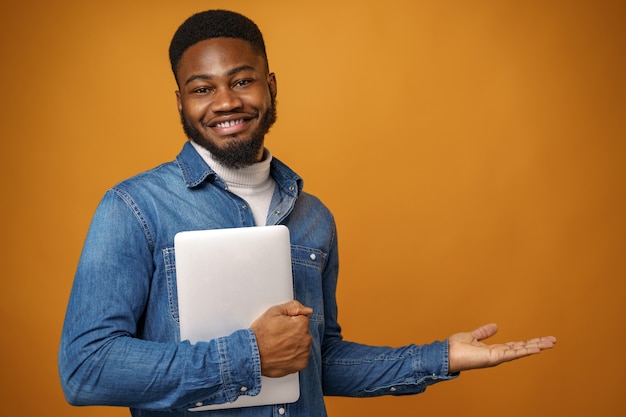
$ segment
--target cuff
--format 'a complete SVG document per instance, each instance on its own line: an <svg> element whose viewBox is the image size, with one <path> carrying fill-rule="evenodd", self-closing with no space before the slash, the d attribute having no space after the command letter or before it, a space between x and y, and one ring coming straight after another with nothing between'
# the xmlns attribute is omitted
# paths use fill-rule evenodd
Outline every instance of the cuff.
<svg viewBox="0 0 626 417"><path fill-rule="evenodd" d="M254 333L249 329L243 329L235 332L228 336L217 338L209 342L199 342L194 345L203 354L199 354L192 368L198 371L195 377L191 378L196 389L201 391L191 403L187 403L185 408L193 410L207 408L213 405L233 402L243 395L253 396L259 394L261 387L261 367L258 347ZM207 346L210 352L207 356Z"/></svg>
<svg viewBox="0 0 626 417"><path fill-rule="evenodd" d="M261 367L259 351L255 335L251 329L244 329L235 332L229 336L217 339L217 344L224 387L224 392L228 402L234 401L241 395L246 395L253 396L258 395L261 389Z"/></svg>
<svg viewBox="0 0 626 417"><path fill-rule="evenodd" d="M449 347L448 340L443 341L437 341L430 344L419 346L420 350L419 354L415 356L414 368L416 372L416 376L420 384L427 386L438 382L456 378L459 374L449 374Z"/></svg>

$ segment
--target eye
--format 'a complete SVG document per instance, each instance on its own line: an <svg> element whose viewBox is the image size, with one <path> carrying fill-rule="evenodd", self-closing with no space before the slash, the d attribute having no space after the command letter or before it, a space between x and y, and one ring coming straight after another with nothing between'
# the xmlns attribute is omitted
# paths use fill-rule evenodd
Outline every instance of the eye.
<svg viewBox="0 0 626 417"><path fill-rule="evenodd" d="M244 87L250 84L253 81L250 79L243 79L235 82L233 86L236 87Z"/></svg>
<svg viewBox="0 0 626 417"><path fill-rule="evenodd" d="M211 88L203 86L204 87L200 87L193 89L192 93L201 95L210 93L212 90Z"/></svg>

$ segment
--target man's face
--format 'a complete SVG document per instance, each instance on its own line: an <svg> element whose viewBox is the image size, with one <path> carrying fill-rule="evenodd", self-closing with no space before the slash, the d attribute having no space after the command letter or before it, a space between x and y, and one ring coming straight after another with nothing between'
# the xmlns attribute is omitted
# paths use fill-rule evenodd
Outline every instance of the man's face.
<svg viewBox="0 0 626 417"><path fill-rule="evenodd" d="M276 82L273 74L268 74L264 58L255 52L247 41L231 38L213 38L198 43L188 48L182 56L176 73L180 91L176 92L179 111L185 132L190 139L209 150L219 162L229 167L238 168L250 165L262 158L264 136L276 119L275 106Z"/></svg>

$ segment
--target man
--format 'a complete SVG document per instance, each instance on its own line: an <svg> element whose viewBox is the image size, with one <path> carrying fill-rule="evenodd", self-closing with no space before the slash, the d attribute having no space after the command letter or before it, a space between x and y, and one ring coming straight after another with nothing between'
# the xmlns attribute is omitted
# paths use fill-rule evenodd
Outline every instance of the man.
<svg viewBox="0 0 626 417"><path fill-rule="evenodd" d="M175 160L120 183L106 193L96 211L81 255L69 304L59 352L59 370L65 394L70 403L78 405L98 404L128 406L133 416L184 416L191 407L235 401L241 395L258 395L262 376L277 377L300 371L301 398L292 404L201 412L192 415L225 416L326 416L323 395L365 396L418 394L431 384L456 377L460 371L494 365L534 354L555 344L553 337L489 346L480 342L496 333L496 325L487 325L469 333L457 333L445 341L422 346L412 345L399 348L375 347L344 341L337 321L336 290L338 263L336 231L332 214L320 201L302 190L302 180L264 146L264 137L276 119L277 78L270 72L262 35L255 24L243 16L228 11L212 10L192 16L178 29L170 44L170 60L179 90L175 93L184 130L189 139ZM178 231L267 225L285 224L291 232L295 301L272 307L248 327L221 338L194 344L179 340L173 237Z"/></svg>

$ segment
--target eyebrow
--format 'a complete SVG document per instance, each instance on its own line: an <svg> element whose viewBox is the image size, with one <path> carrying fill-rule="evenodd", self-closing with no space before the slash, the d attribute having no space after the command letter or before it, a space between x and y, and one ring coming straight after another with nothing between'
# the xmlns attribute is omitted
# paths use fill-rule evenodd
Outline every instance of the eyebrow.
<svg viewBox="0 0 626 417"><path fill-rule="evenodd" d="M227 76L231 76L239 72L247 70L255 70L255 68L250 65L242 65L229 70L226 73ZM186 85L195 80L200 79L205 80L209 80L213 78L213 75L207 74L196 74L191 76L185 81L185 85Z"/></svg>

